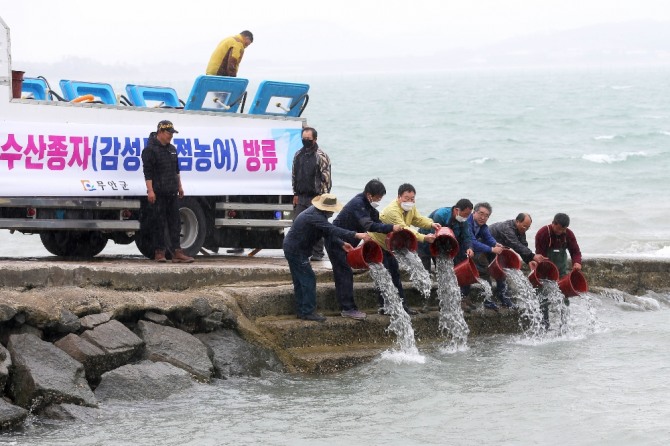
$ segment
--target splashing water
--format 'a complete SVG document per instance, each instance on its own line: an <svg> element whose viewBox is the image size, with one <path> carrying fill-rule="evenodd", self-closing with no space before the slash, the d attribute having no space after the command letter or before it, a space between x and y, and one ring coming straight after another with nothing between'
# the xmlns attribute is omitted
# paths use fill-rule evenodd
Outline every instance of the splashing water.
<svg viewBox="0 0 670 446"><path fill-rule="evenodd" d="M525 337L529 339L536 339L542 337L545 332L542 322L543 318L539 300L534 288L525 275L520 270L510 269L505 271L508 283L515 292L520 313L519 324Z"/></svg>
<svg viewBox="0 0 670 446"><path fill-rule="evenodd" d="M483 290L484 298L484 300L491 301L493 296L492 289L490 284L488 281L481 278L477 278L477 281Z"/></svg>
<svg viewBox="0 0 670 446"><path fill-rule="evenodd" d="M559 287L557 282L548 280L541 280L542 287L540 291L540 302L548 302L550 314L552 311L558 314L558 334L561 336L568 335L569 327L568 323L570 314L569 312L569 308L564 301L565 297Z"/></svg>
<svg viewBox="0 0 670 446"><path fill-rule="evenodd" d="M397 289L393 283L390 274L382 264L375 263L371 263L369 270L374 283L375 288L381 292L384 298L384 313L390 316L390 323L387 330L396 334L396 340L401 352L411 355L419 355L414 336L414 332L409 315L404 311L401 299Z"/></svg>
<svg viewBox="0 0 670 446"><path fill-rule="evenodd" d="M410 280L416 289L420 291L424 299L428 300L430 297L432 285L432 281L430 277L430 273L425 269L421 260L416 252L404 248L393 251L401 270L408 272Z"/></svg>
<svg viewBox="0 0 670 446"><path fill-rule="evenodd" d="M437 280L437 291L439 302L440 311L438 328L449 339L445 351L453 352L466 349L467 339L470 331L465 321L461 305L461 295L456 276L453 267L453 260L445 255L438 255L436 260Z"/></svg>

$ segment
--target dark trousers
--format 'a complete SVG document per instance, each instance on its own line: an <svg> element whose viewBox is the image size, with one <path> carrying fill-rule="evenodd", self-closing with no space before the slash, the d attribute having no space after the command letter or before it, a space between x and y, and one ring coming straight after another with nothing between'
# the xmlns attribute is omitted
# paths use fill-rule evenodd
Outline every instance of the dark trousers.
<svg viewBox="0 0 670 446"><path fill-rule="evenodd" d="M311 206L311 200L315 197L305 196L298 196L298 204L294 208L294 213L293 218L295 219L298 215ZM322 238L317 241L318 242L314 245L312 255L319 257L324 257L324 239Z"/></svg>
<svg viewBox="0 0 670 446"><path fill-rule="evenodd" d="M181 222L179 212L178 195L157 195L155 203L149 205L152 209L154 225L153 240L155 249L165 250L168 248L173 251L180 248L180 242ZM166 242L166 233L169 239Z"/></svg>
<svg viewBox="0 0 670 446"><path fill-rule="evenodd" d="M383 250L383 264L389 272L392 278L392 282L398 290L399 295L405 307L405 298L403 286L401 280L399 265L394 255L390 251ZM378 302L379 306L384 306L384 298L381 292L378 289Z"/></svg>
<svg viewBox="0 0 670 446"><path fill-rule="evenodd" d="M288 262L292 278L294 289L294 294L296 301L296 309L298 317L310 314L314 312L316 308L316 277L310 263L309 258L301 254L289 253L285 252L284 255Z"/></svg>
<svg viewBox="0 0 670 446"><path fill-rule="evenodd" d="M336 243L330 242L325 246L331 263L333 272L336 292L336 297L338 301L341 311L356 310L357 307L354 301L353 272L347 261L347 256L345 251Z"/></svg>

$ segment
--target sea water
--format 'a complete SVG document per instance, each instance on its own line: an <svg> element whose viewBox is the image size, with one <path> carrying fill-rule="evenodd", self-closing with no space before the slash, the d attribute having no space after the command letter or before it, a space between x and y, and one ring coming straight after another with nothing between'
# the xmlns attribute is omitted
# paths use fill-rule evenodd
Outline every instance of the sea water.
<svg viewBox="0 0 670 446"><path fill-rule="evenodd" d="M455 352L467 349L467 341L470 330L465 320L461 304L461 291L454 271L452 258L442 254L436 256L436 266L437 292L439 304L439 318L438 327L445 338L442 348L443 352Z"/></svg>
<svg viewBox="0 0 670 446"><path fill-rule="evenodd" d="M41 422L32 418L24 432L0 434L0 444L69 445L257 445L421 444L664 445L670 442L670 386L670 333L668 325L669 294L650 292L642 296L628 296L618 290L606 290L599 294L571 299L568 334L528 342L524 336L502 335L469 338L467 350L446 354L439 345L418 348L425 362L404 362L382 356L368 364L327 376L306 376L268 373L261 378L240 378L216 382L159 402L103 402L98 418L88 422ZM670 195L670 115L667 100L670 89L670 68L624 70L453 72L414 74L379 74L292 79L311 83L310 103L304 115L319 132L318 141L333 163L333 191L344 201L361 191L368 179L380 177L388 191L382 206L394 199L398 185L410 181L417 189L417 207L424 216L439 206L451 206L461 197L493 204L491 223L513 218L521 211L532 213L534 223L527 235L532 249L535 232L557 212L567 213L585 255L670 257L670 209L663 200ZM0 256L47 256L36 236L13 235L0 230ZM103 254L138 251L109 243ZM179 90L184 98L189 85Z"/></svg>

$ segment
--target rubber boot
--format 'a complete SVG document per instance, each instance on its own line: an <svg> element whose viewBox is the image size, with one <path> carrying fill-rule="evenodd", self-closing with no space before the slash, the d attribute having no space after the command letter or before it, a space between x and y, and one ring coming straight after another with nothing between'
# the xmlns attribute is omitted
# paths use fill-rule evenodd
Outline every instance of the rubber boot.
<svg viewBox="0 0 670 446"><path fill-rule="evenodd" d="M156 249L155 252L155 258L154 258L156 262L164 263L167 261L165 256L165 252L164 250Z"/></svg>
<svg viewBox="0 0 670 446"><path fill-rule="evenodd" d="M182 249L176 249L172 257L172 263L190 263L194 262L194 258L185 255Z"/></svg>

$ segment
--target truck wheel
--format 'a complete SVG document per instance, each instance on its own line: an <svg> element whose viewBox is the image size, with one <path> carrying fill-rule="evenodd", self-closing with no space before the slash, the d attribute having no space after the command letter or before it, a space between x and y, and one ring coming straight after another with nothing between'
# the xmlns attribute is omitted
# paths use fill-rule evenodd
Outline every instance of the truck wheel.
<svg viewBox="0 0 670 446"><path fill-rule="evenodd" d="M187 256L194 256L198 254L204 243L207 231L207 226L205 214L200 205L194 198L186 197L180 200L179 208L181 224L180 241L181 247Z"/></svg>
<svg viewBox="0 0 670 446"><path fill-rule="evenodd" d="M51 253L57 256L66 257L93 257L101 252L105 247L107 243L107 239L98 232L87 231L83 232L73 231L56 231L52 232L44 232L39 234L44 247Z"/></svg>
<svg viewBox="0 0 670 446"><path fill-rule="evenodd" d="M135 237L135 243L137 247L141 254L150 259L154 259L155 252L155 248L153 244L153 237L150 228L136 232Z"/></svg>

